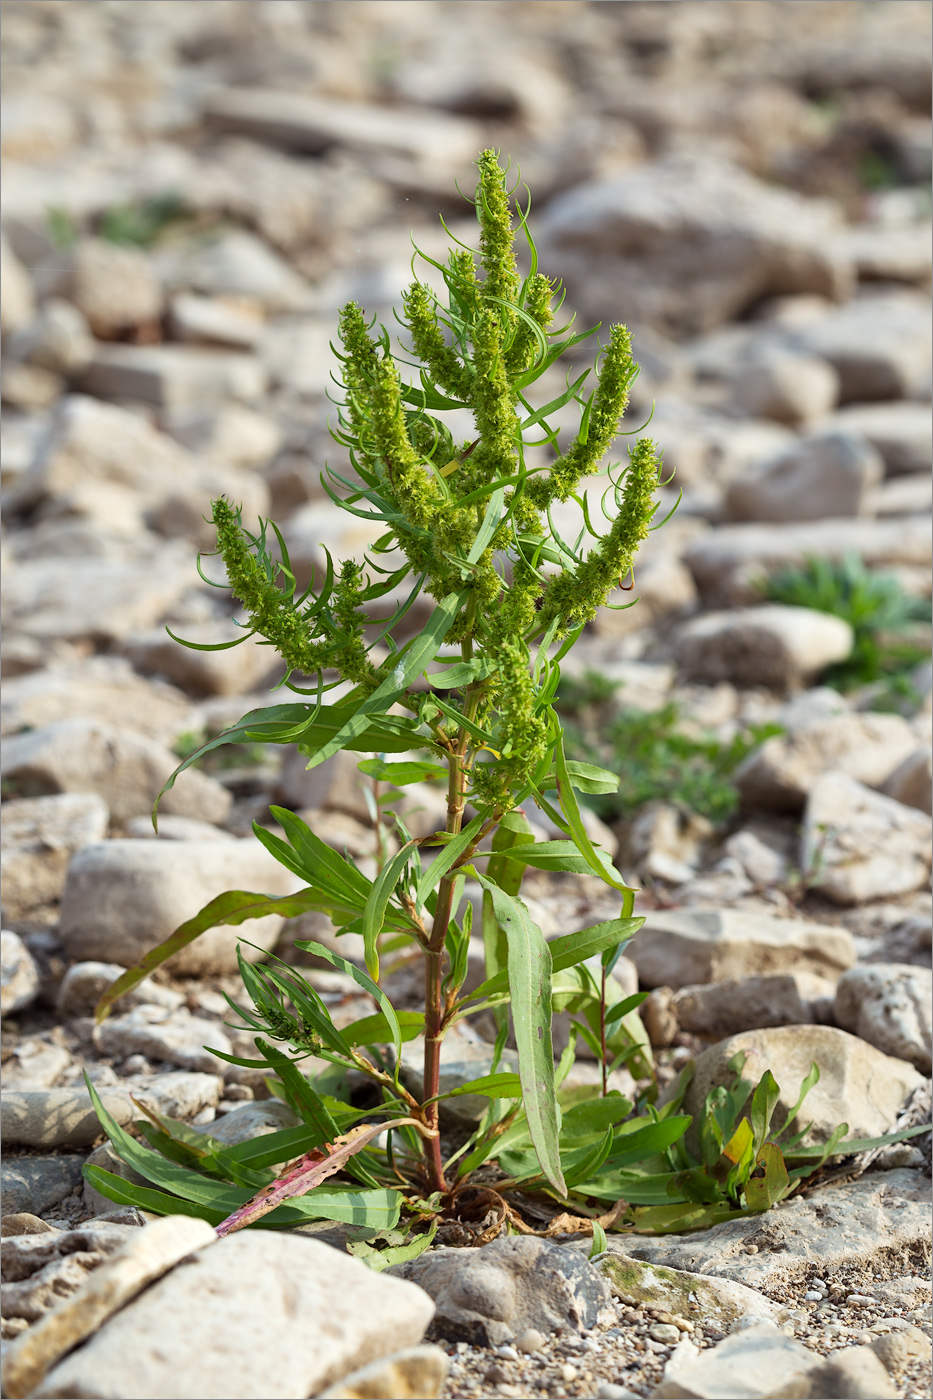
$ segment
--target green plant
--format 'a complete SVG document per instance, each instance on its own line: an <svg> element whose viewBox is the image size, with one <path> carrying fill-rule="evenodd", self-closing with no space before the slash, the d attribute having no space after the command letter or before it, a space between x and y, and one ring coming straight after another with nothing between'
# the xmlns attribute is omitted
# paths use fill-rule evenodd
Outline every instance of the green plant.
<svg viewBox="0 0 933 1400"><path fill-rule="evenodd" d="M885 683L875 702L875 708L898 708L903 701L919 703L910 680L910 670L930 655L930 644L917 638L918 625L929 623L931 615L930 601L906 594L895 577L869 571L857 555L851 554L838 561L810 557L804 567L784 569L761 586L765 596L776 601L830 613L849 622L854 631L854 646L848 659L827 669L825 682L844 692L872 683Z"/></svg>
<svg viewBox="0 0 933 1400"><path fill-rule="evenodd" d="M730 777L748 753L765 739L782 731L774 724L747 726L726 742L711 734L699 737L678 727L682 716L673 701L654 711L610 705L620 687L603 676L589 671L579 680L562 680L554 704L564 720L567 748L574 757L601 764L620 775L618 791L587 796L584 800L607 822L630 817L647 801L664 800L697 813L716 823L726 820L738 807L738 793Z"/></svg>
<svg viewBox="0 0 933 1400"><path fill-rule="evenodd" d="M100 218L98 231L101 237L111 242L146 247L153 245L168 226L185 217L189 209L182 197L170 191L129 204L112 206L103 212Z"/></svg>

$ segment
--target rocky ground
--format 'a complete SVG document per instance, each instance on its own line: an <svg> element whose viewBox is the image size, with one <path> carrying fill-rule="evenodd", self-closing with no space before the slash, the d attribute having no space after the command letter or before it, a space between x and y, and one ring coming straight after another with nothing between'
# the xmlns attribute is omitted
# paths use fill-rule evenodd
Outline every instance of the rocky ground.
<svg viewBox="0 0 933 1400"><path fill-rule="evenodd" d="M119 1123L134 1121L130 1096L234 1142L294 1121L262 1083L203 1048L250 1053L249 1038L227 1027L223 991L238 991L233 930L203 937L96 1028L92 1006L124 967L229 886L287 892L289 878L251 833L277 801L366 866L374 840L352 762L305 772L297 754L250 752L185 773L165 800L157 839L147 812L180 753L273 697L269 651L186 652L164 630L209 643L233 637L230 596L201 582L194 564L211 495L224 492L281 525L300 579L323 555L360 553L373 538L323 494L319 471L342 460L326 429L336 311L350 297L385 320L409 275L410 235L433 256L470 225L453 189L484 144L510 152L531 187L542 270L564 276L570 306L585 321L626 319L642 365L629 422L648 418L684 500L638 559L636 609L605 613L573 652L572 677L593 670L619 687L588 719L599 734L624 704L654 715L675 704L674 731L727 744L754 725L777 725L734 774L742 805L719 824L659 801L596 831L639 885L646 923L619 975L651 993L642 1011L665 1079L697 1055L699 1084L740 1047L792 1089L813 1057L824 1074L808 1105L818 1133L843 1120L861 1137L925 1119L931 1068L931 685L927 666L893 697L876 683L840 693L824 677L854 646L850 625L821 611L761 601L760 579L789 565L856 555L914 597L930 597L930 11L923 3L664 3L204 0L4 0L2 389L3 611L3 1324L7 1396L924 1396L929 1390L929 1139L838 1163L817 1187L768 1213L688 1236L611 1236L605 1257L587 1264L590 1241L503 1237L479 1250L437 1248L390 1278L318 1240L255 1230L216 1242L205 1222L176 1217L157 1224L98 1195L81 1176L85 1161L114 1166L82 1082L86 1070ZM549 934L611 915L587 878L539 876L526 885L538 921ZM345 1023L372 1010L350 979L309 970ZM299 930L272 918L250 926L252 942L287 954Z"/></svg>

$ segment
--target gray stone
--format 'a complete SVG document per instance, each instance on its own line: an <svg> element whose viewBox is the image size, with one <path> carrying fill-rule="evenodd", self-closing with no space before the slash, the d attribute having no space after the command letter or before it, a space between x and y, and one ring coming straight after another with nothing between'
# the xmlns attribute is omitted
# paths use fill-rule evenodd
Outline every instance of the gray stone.
<svg viewBox="0 0 933 1400"><path fill-rule="evenodd" d="M2 870L3 906L7 917L14 920L26 919L33 910L58 900L64 885L68 862L74 852L105 837L109 823L107 803L96 793L69 792L46 797L15 799L4 804L3 822L0 831L0 866Z"/></svg>
<svg viewBox="0 0 933 1400"><path fill-rule="evenodd" d="M291 893L301 886L300 880L276 861L254 836L236 842L123 840L87 847L71 861L62 902L60 933L71 957L118 962L130 966L218 895L232 889L252 890L273 896ZM175 972L190 975L235 971L237 942L242 937L259 948L243 947L244 956L253 962L274 945L283 921L279 914L267 914L243 926L223 925L208 930L174 956L169 965Z"/></svg>
<svg viewBox="0 0 933 1400"><path fill-rule="evenodd" d="M729 1280L645 1263L614 1249L619 1240L613 1240L613 1248L609 1254L600 1259L598 1266L614 1296L633 1307L660 1308L693 1323L711 1322L727 1333L739 1322L758 1321L785 1322L788 1315L782 1307L753 1289Z"/></svg>
<svg viewBox="0 0 933 1400"><path fill-rule="evenodd" d="M924 1075L931 1074L931 1056L933 992L933 973L930 969L909 964L876 963L850 969L840 978L835 995L835 1017L839 1025L857 1035L885 1053L910 1062Z"/></svg>
<svg viewBox="0 0 933 1400"><path fill-rule="evenodd" d="M623 305L629 318L676 332L697 332L727 321L761 298L779 293L806 292L838 297L851 286L851 266L830 245L828 235L836 226L836 215L827 206L765 185L717 156L678 155L641 165L608 179L584 182L551 201L535 232L542 255L559 264L575 305L587 321L604 319Z"/></svg>
<svg viewBox="0 0 933 1400"><path fill-rule="evenodd" d="M41 1089L53 1087L71 1065L71 1056L64 1046L42 1039L19 1039L10 1058L5 1061L3 1071L3 1091L25 1089Z"/></svg>
<svg viewBox="0 0 933 1400"><path fill-rule="evenodd" d="M930 1184L921 1171L899 1168L889 1172L870 1173L850 1182L831 1185L806 1196L795 1196L767 1214L742 1218L680 1236L630 1237L609 1236L609 1249L652 1264L730 1280L755 1289L769 1289L778 1282L816 1275L824 1279L842 1268L875 1264L880 1253L906 1264L913 1250L927 1246L930 1239Z"/></svg>
<svg viewBox="0 0 933 1400"><path fill-rule="evenodd" d="M175 282L212 297L244 298L271 313L295 312L310 306L310 292L308 285L282 257L254 234L242 229L227 229L185 252L170 274ZM261 328L254 318L253 345L258 341ZM185 298L190 305L195 298Z"/></svg>
<svg viewBox="0 0 933 1400"><path fill-rule="evenodd" d="M429 123L420 109L390 108L301 93L238 87L214 90L206 106L207 120L217 129L237 132L285 149L318 154L336 145L354 150L409 157L416 162L437 162L447 166L470 161L482 144L478 129L472 122L432 111Z"/></svg>
<svg viewBox="0 0 933 1400"><path fill-rule="evenodd" d="M63 1154L48 1157L33 1156L16 1159L8 1156L0 1168L2 1180L2 1198L0 1202L0 1212L5 1216L27 1212L34 1215L40 1215L59 1203L82 1183L83 1156Z"/></svg>
<svg viewBox="0 0 933 1400"><path fill-rule="evenodd" d="M163 424L169 433L196 455L205 456L218 463L243 468L267 468L283 441L282 426L276 419L240 403L226 402L212 408L201 407L163 416Z"/></svg>
<svg viewBox="0 0 933 1400"><path fill-rule="evenodd" d="M831 1397L835 1400L896 1400L900 1393L890 1380L887 1370L870 1345L837 1349L812 1375L810 1395L814 1397Z"/></svg>
<svg viewBox="0 0 933 1400"><path fill-rule="evenodd" d="M933 435L928 407L921 403L897 401L890 403L868 404L851 404L839 410L821 425L824 431L834 429L847 433L861 433L884 458L888 477L911 473L929 472L933 464Z"/></svg>
<svg viewBox="0 0 933 1400"><path fill-rule="evenodd" d="M869 1345L890 1375L899 1378L904 1371L917 1364L929 1361L931 1354L931 1341L919 1327L910 1327L902 1331L892 1332L880 1337Z"/></svg>
<svg viewBox="0 0 933 1400"><path fill-rule="evenodd" d="M859 279L865 281L903 282L922 285L930 282L931 269L930 225L919 222L901 225L865 224L849 227L841 236L845 251L854 261Z"/></svg>
<svg viewBox="0 0 933 1400"><path fill-rule="evenodd" d="M170 746L180 734L197 728L197 714L189 699L174 687L157 680L147 680L137 674L125 658L109 655L95 655L4 679L3 694L0 703L0 725L5 736L25 729L35 729L64 718L85 717L122 727L132 714L133 730Z"/></svg>
<svg viewBox="0 0 933 1400"><path fill-rule="evenodd" d="M151 816L147 814L129 819L124 825L123 834L126 838L152 840L187 841L229 841L238 839L231 831L202 820L168 814L163 817L160 812L157 831L153 826Z"/></svg>
<svg viewBox="0 0 933 1400"><path fill-rule="evenodd" d="M851 652L854 636L850 625L842 619L816 610L779 604L768 604L753 608L705 613L683 625L675 642L675 655L683 678L713 684L725 681L741 686L761 685L774 690L790 689L815 676L832 663L845 660Z"/></svg>
<svg viewBox="0 0 933 1400"><path fill-rule="evenodd" d="M370 783L357 769L362 756L343 751L311 770L307 769L308 758L292 746L283 751L283 762L277 790L278 799L286 805L296 808L316 808L345 813L370 826L371 820L364 796L364 787Z"/></svg>
<svg viewBox="0 0 933 1400"><path fill-rule="evenodd" d="M599 1272L575 1252L527 1235L497 1239L480 1250L438 1249L402 1264L392 1266L387 1272L413 1281L430 1294L437 1307L430 1335L450 1341L465 1341L474 1346L495 1346L512 1339L527 1328L535 1327L544 1332L579 1332L595 1326L600 1309L608 1299L608 1290Z"/></svg>
<svg viewBox="0 0 933 1400"><path fill-rule="evenodd" d="M800 1087L814 1061L820 1070L820 1081L811 1089L799 1114L798 1129L810 1124L804 1144L824 1143L840 1123L848 1124L847 1138L870 1138L890 1132L898 1116L914 1091L923 1083L921 1077L908 1062L885 1055L866 1042L835 1027L811 1025L779 1027L741 1032L720 1042L697 1057L694 1076L685 1094L683 1111L695 1116L686 1140L696 1148L697 1126L707 1094L719 1085L731 1085L735 1074L729 1068L729 1061L741 1051L746 1056L741 1078L756 1086L766 1069L770 1070L782 1092L773 1122L778 1132L797 1099Z"/></svg>
<svg viewBox="0 0 933 1400"><path fill-rule="evenodd" d="M725 841L723 849L727 855L739 861L747 876L757 888L764 889L783 884L788 874L787 861L781 853L750 830L741 830L736 832Z"/></svg>
<svg viewBox="0 0 933 1400"><path fill-rule="evenodd" d="M794 425L808 422L828 414L836 404L839 381L835 370L824 360L814 356L785 354L772 355L744 366L733 379L732 388L735 405L746 415L771 419Z"/></svg>
<svg viewBox="0 0 933 1400"><path fill-rule="evenodd" d="M161 788L179 764L176 755L158 742L130 730L79 717L60 720L34 731L10 736L5 742L0 771L20 795L32 797L57 793L97 793L108 806L112 819L117 823L150 810ZM229 814L232 796L215 778L189 768L165 795L160 806L167 812L221 823Z"/></svg>
<svg viewBox="0 0 933 1400"><path fill-rule="evenodd" d="M206 1221L182 1216L170 1216L131 1232L104 1263L103 1259L78 1292L57 1306L10 1347L3 1361L4 1393L15 1400L30 1394L52 1366L104 1324L106 1320L193 1251L216 1242L216 1233ZM61 1237L55 1242L62 1248Z"/></svg>
<svg viewBox="0 0 933 1400"><path fill-rule="evenodd" d="M34 1001L39 989L40 979L39 969L27 946L15 932L4 929L0 934L0 1011L4 1017L26 1008Z"/></svg>
<svg viewBox="0 0 933 1400"><path fill-rule="evenodd" d="M734 780L746 806L800 812L820 775L833 769L871 787L882 787L916 748L916 736L907 720L895 714L848 713L817 719L812 723L795 725L792 732L771 737L749 755L736 771Z"/></svg>
<svg viewBox="0 0 933 1400"><path fill-rule="evenodd" d="M288 1128L299 1126L300 1120L289 1106L277 1099L268 1099L259 1103L248 1103L225 1114L219 1119L199 1130L225 1145L230 1146Z"/></svg>
<svg viewBox="0 0 933 1400"><path fill-rule="evenodd" d="M635 963L643 986L684 986L746 976L803 971L834 980L856 961L852 937L845 929L794 919L783 919L755 911L727 909L648 910L644 926L626 952Z"/></svg>
<svg viewBox="0 0 933 1400"><path fill-rule="evenodd" d="M56 1002L56 1014L63 1020L92 1015L101 996L125 971L125 967L119 964L94 961L85 961L71 965L59 986ZM173 1011L184 1004L183 994L146 978L120 1000L120 1005L123 1009L143 1003L154 1004Z"/></svg>
<svg viewBox="0 0 933 1400"><path fill-rule="evenodd" d="M677 1353L666 1366L664 1377L651 1393L651 1400L719 1400L727 1395L732 1400L762 1400L775 1396L809 1396L820 1392L813 1391L811 1377L820 1364L813 1353L771 1323L763 1322L744 1329L712 1348L701 1352L692 1346Z"/></svg>
<svg viewBox="0 0 933 1400"><path fill-rule="evenodd" d="M105 338L134 327L158 321L163 310L163 293L151 261L141 249L102 239L90 239L79 244L72 257L67 282L67 295L84 315L96 334Z"/></svg>
<svg viewBox="0 0 933 1400"><path fill-rule="evenodd" d="M183 294L171 298L171 324L175 338L184 342L213 344L238 349L254 349L263 333L263 318L253 310L220 297Z"/></svg>
<svg viewBox="0 0 933 1400"><path fill-rule="evenodd" d="M37 316L10 341L9 352L15 359L21 359L62 376L79 375L91 361L94 351L94 340L86 318L77 307L62 299L53 297L44 302Z"/></svg>
<svg viewBox="0 0 933 1400"><path fill-rule="evenodd" d="M137 670L147 675L157 673L190 693L201 695L228 695L241 694L258 688L271 671L282 669L275 652L248 634L248 629L230 622L188 623L172 630L187 641L210 645L242 639L236 648L220 651L199 651L183 647L162 629L131 635L122 643L122 650Z"/></svg>
<svg viewBox="0 0 933 1400"><path fill-rule="evenodd" d="M446 1093L490 1072L492 1068L493 1047L479 1036L468 1023L462 1021L451 1027L442 1044L439 1087L440 1093ZM461 1124L476 1125L489 1105L489 1099L477 1094L470 1094L442 1100L440 1107L443 1114ZM420 1036L402 1045L402 1078L412 1092L421 1092L424 1068L424 1038ZM503 1071L518 1072L518 1057L516 1052L505 1049L499 1065Z"/></svg>
<svg viewBox="0 0 933 1400"><path fill-rule="evenodd" d="M865 439L855 435L837 432L804 440L789 451L772 460L761 463L757 470L731 482L726 493L726 506L729 517L735 520L784 522L866 515L871 491L884 476L884 463L880 454Z"/></svg>
<svg viewBox="0 0 933 1400"><path fill-rule="evenodd" d="M320 1393L319 1400L434 1400L440 1396L449 1367L449 1360L446 1352L438 1346L422 1345L392 1354L350 1373L335 1385Z"/></svg>
<svg viewBox="0 0 933 1400"><path fill-rule="evenodd" d="M644 805L625 827L621 845L621 859L626 867L633 867L646 875L676 884L686 881L693 875L713 834L713 827L706 819L665 802L651 802Z"/></svg>
<svg viewBox="0 0 933 1400"><path fill-rule="evenodd" d="M923 519L877 520L839 518L812 522L726 525L686 543L684 557L705 600L746 603L758 597L757 586L763 578L782 568L803 566L810 556L836 561L851 553L859 554L866 566L914 565L927 568L933 558L929 523Z"/></svg>
<svg viewBox="0 0 933 1400"><path fill-rule="evenodd" d="M865 513L879 517L906 516L917 514L929 514L933 503L933 481L927 474L913 473L906 476L887 479L874 489L867 498Z"/></svg>
<svg viewBox="0 0 933 1400"><path fill-rule="evenodd" d="M808 872L813 886L838 904L853 905L904 894L920 888L929 878L931 859L931 816L869 789L845 773L831 771L820 775L809 793L801 842L801 868Z"/></svg>
<svg viewBox="0 0 933 1400"><path fill-rule="evenodd" d="M917 397L929 392L931 353L929 334L929 298L924 293L903 289L863 295L818 321L798 329L793 337L799 348L828 360L840 376L840 403L853 403Z"/></svg>
<svg viewBox="0 0 933 1400"><path fill-rule="evenodd" d="M682 987L672 996L671 1009L681 1030L707 1038L718 1038L757 1028L825 1022L830 1019L835 989L834 982L810 973L797 971L787 973L716 981L708 985Z"/></svg>
<svg viewBox="0 0 933 1400"><path fill-rule="evenodd" d="M226 1062L212 1052L217 1049L228 1055L234 1052L228 1037L217 1023L193 1016L184 1006L173 1011L161 1006L142 1003L121 1015L112 1016L94 1029L94 1043L103 1055L123 1060L135 1054L190 1070L208 1073L223 1073Z"/></svg>
<svg viewBox="0 0 933 1400"><path fill-rule="evenodd" d="M913 807L928 814L933 813L933 762L929 748L925 747L916 750L903 760L884 782L882 790L886 795L907 806Z"/></svg>
<svg viewBox="0 0 933 1400"><path fill-rule="evenodd" d="M33 1394L38 1397L120 1397L124 1400L180 1400L186 1396L243 1398L261 1394L274 1400L319 1393L349 1371L405 1346L418 1344L433 1313L432 1301L419 1289L378 1273L322 1244L301 1237L269 1231L247 1231L224 1238L167 1275L108 1320L95 1336L49 1373Z"/></svg>
<svg viewBox="0 0 933 1400"><path fill-rule="evenodd" d="M261 397L266 387L266 375L260 361L253 356L233 351L185 345L139 346L116 344L98 345L93 361L81 379L81 387L87 393L105 398L131 398L172 410L222 401L231 398L251 402Z"/></svg>
<svg viewBox="0 0 933 1400"><path fill-rule="evenodd" d="M66 1147L88 1147L101 1135L102 1129L85 1088L76 1086L30 1091L9 1091L0 1102L4 1134L9 1144L43 1148ZM131 1094L163 1114L174 1117L191 1117L209 1105L215 1107L220 1097L222 1081L214 1075L190 1072L146 1076L123 1081L118 1089L106 1087L99 1092L105 1108L120 1126L126 1127L135 1120L139 1111L131 1100Z"/></svg>

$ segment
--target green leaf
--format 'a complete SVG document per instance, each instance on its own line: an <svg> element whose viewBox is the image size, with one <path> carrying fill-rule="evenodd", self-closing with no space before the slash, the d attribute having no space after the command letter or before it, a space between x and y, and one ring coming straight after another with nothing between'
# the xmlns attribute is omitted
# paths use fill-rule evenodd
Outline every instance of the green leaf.
<svg viewBox="0 0 933 1400"><path fill-rule="evenodd" d="M377 940L384 926L386 909L405 868L418 849L417 842L411 841L402 847L383 868L371 890L363 913L362 934L364 941L364 954L367 968L374 980L379 980L379 956Z"/></svg>
<svg viewBox="0 0 933 1400"><path fill-rule="evenodd" d="M750 1110L751 1125L753 1130L754 1152L758 1154L767 1137L774 1111L780 1098L780 1090L770 1070L766 1070L753 1094Z"/></svg>
<svg viewBox="0 0 933 1400"><path fill-rule="evenodd" d="M566 766L570 782L575 789L588 795L596 795L614 793L618 790L621 776L599 766L575 760L567 759ZM540 787L546 792L557 788L557 778L553 769L541 782Z"/></svg>
<svg viewBox="0 0 933 1400"><path fill-rule="evenodd" d="M381 1250L366 1241L349 1242L346 1250L352 1255L360 1259L374 1272L381 1272L390 1267L417 1258L431 1246L440 1222L436 1219L431 1221L428 1230L416 1236L408 1243L389 1247Z"/></svg>
<svg viewBox="0 0 933 1400"><path fill-rule="evenodd" d="M341 1033L349 1045L358 1045L388 1044L392 1042L392 1031L386 1018L381 1012L361 1019L344 1026ZM402 1010L396 1013L400 1029L402 1043L413 1040L423 1033L424 1025L424 1012Z"/></svg>
<svg viewBox="0 0 933 1400"><path fill-rule="evenodd" d="M461 689L472 682L484 678L496 670L496 662L490 658L476 658L468 662L458 662L447 667L442 672L426 672L426 678L433 689L447 690L452 689Z"/></svg>
<svg viewBox="0 0 933 1400"><path fill-rule="evenodd" d="M272 805L269 810L274 819L282 826L300 864L297 873L311 884L327 891L335 888L343 892L348 907L362 907L372 887L372 882L362 874L353 862L346 859L315 835L298 815L286 808ZM254 822L254 831L258 835L266 830Z"/></svg>
<svg viewBox="0 0 933 1400"><path fill-rule="evenodd" d="M482 1095L493 1099L520 1098L522 1093L520 1075L508 1072L499 1072L480 1077L454 1089L436 1096L437 1100L472 1094Z"/></svg>
<svg viewBox="0 0 933 1400"><path fill-rule="evenodd" d="M801 1084L797 1101L788 1113L782 1125L774 1135L777 1139L783 1136L796 1119L807 1096L812 1089L820 1080L820 1071L815 1061L811 1063L810 1069Z"/></svg>
<svg viewBox="0 0 933 1400"><path fill-rule="evenodd" d="M682 1137L692 1120L689 1115L676 1115L670 1118L647 1124L642 1128L624 1133L621 1137L617 1135L609 1160L610 1170L617 1170L661 1153Z"/></svg>
<svg viewBox="0 0 933 1400"><path fill-rule="evenodd" d="M598 1220L594 1219L592 1222L593 1234L593 1242L587 1256L590 1261L608 1250L608 1242L605 1230Z"/></svg>
<svg viewBox="0 0 933 1400"><path fill-rule="evenodd" d="M223 1211L185 1200L165 1192L131 1182L104 1169L85 1163L82 1169L83 1178L104 1196L119 1205L130 1205L158 1215L183 1215L207 1220L212 1225L218 1225L224 1217Z"/></svg>
<svg viewBox="0 0 933 1400"><path fill-rule="evenodd" d="M305 1152L339 1135L340 1130L313 1087L288 1056L261 1038L257 1037L256 1044L287 1089L297 1111L307 1125L314 1130L317 1140L309 1145Z"/></svg>
<svg viewBox="0 0 933 1400"><path fill-rule="evenodd" d="M558 791L562 807L578 850L584 855L591 870L608 884L623 894L623 913L630 916L634 901L634 891L626 885L606 854L594 847L585 828L576 799L564 751L562 734L558 732L555 748L555 767Z"/></svg>
<svg viewBox="0 0 933 1400"><path fill-rule="evenodd" d="M381 757L361 761L357 766L361 772L377 781L387 782L398 788L429 779L447 779L447 770L439 764L412 760L393 763L386 763Z"/></svg>
<svg viewBox="0 0 933 1400"><path fill-rule="evenodd" d="M648 993L636 993L607 1008L605 1018L607 1028L617 1020L625 1018L631 1012L636 1009L647 999Z"/></svg>
<svg viewBox="0 0 933 1400"><path fill-rule="evenodd" d="M601 953L607 948L632 938L644 924L644 917L611 920L551 940L549 945L552 961L552 973L556 974ZM508 991L508 979L504 972L500 972L477 987L470 997L477 999L485 998Z"/></svg>
<svg viewBox="0 0 933 1400"><path fill-rule="evenodd" d="M590 860L580 852L575 842L570 840L554 840L542 842L528 842L517 844L511 848L509 853L510 859L520 864L544 870L559 871L567 871L577 873L591 873L592 868Z"/></svg>
<svg viewBox="0 0 933 1400"><path fill-rule="evenodd" d="M466 828L446 844L419 880L416 895L416 903L420 906L447 873L463 855L472 843L477 840L484 824L484 817L478 816L471 821Z"/></svg>
<svg viewBox="0 0 933 1400"><path fill-rule="evenodd" d="M388 678L358 706L351 718L330 738L313 752L308 768L314 768L362 736L372 725L372 715L383 715L421 674L436 654L461 607L470 595L468 589L447 595L435 609L425 626L409 647ZM385 746L370 745L374 751L383 751ZM302 742L310 748L306 739Z"/></svg>
<svg viewBox="0 0 933 1400"><path fill-rule="evenodd" d="M780 1149L772 1142L766 1142L761 1147L756 1156L755 1168L745 1184L745 1199L747 1207L754 1210L768 1210L788 1192L790 1185L787 1170Z"/></svg>
<svg viewBox="0 0 933 1400"><path fill-rule="evenodd" d="M482 522L473 541L466 560L469 565L474 565L478 562L488 546L501 520L504 497L504 489L500 487L492 493Z"/></svg>
<svg viewBox="0 0 933 1400"><path fill-rule="evenodd" d="M547 1180L562 1197L567 1194L561 1169L558 1142L559 1129L551 1036L551 953L540 929L531 918L521 901L508 895L483 876L478 876L480 883L491 894L496 917L508 939L508 980L511 997L513 1024L519 1057L519 1071L531 1138Z"/></svg>
<svg viewBox="0 0 933 1400"><path fill-rule="evenodd" d="M364 972L353 964L315 941L296 941L295 946L301 950L315 953L349 976L362 988L373 996L381 1008L391 1035L391 1040L394 1047L397 1067L401 1055L402 1033L397 1013L386 995L378 985Z"/></svg>

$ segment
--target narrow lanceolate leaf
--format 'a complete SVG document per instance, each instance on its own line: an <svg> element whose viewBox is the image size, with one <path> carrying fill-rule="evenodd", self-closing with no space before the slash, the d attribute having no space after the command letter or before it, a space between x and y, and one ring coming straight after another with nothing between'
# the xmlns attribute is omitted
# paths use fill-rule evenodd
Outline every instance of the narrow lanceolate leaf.
<svg viewBox="0 0 933 1400"><path fill-rule="evenodd" d="M563 971L632 938L644 924L644 918L620 918L595 925L551 940L549 946L552 962L552 975ZM471 999L480 999L500 994L508 990L507 974L503 971L489 978L471 993Z"/></svg>
<svg viewBox="0 0 933 1400"><path fill-rule="evenodd" d="M485 820L480 816L473 819L463 831L446 843L440 853L426 870L418 883L416 901L420 907L443 877L463 855L473 841L478 839Z"/></svg>
<svg viewBox="0 0 933 1400"><path fill-rule="evenodd" d="M561 1168L558 1144L559 1128L551 1029L551 953L541 930L530 917L524 903L502 891L485 877L478 876L483 887L491 895L496 918L506 934L508 945L508 979L511 996L513 1023L519 1057L519 1073L530 1135L545 1177L561 1196L567 1195Z"/></svg>
<svg viewBox="0 0 933 1400"><path fill-rule="evenodd" d="M312 769L351 743L370 727L372 716L384 714L391 706L422 673L435 656L468 595L468 589L447 595L435 609L426 625L386 680L363 702L342 728L314 752L307 766Z"/></svg>
<svg viewBox="0 0 933 1400"><path fill-rule="evenodd" d="M383 1123L362 1125L335 1139L332 1144L325 1144L325 1150L314 1150L303 1157L274 1182L263 1188L216 1227L217 1234L221 1237L252 1224L290 1198L305 1195L327 1178L343 1168L352 1156L363 1149L389 1126L418 1125L416 1119L395 1119L389 1124Z"/></svg>
<svg viewBox="0 0 933 1400"><path fill-rule="evenodd" d="M362 930L366 966L373 979L377 981L379 976L378 938L384 926L386 909L393 894L396 886L413 854L417 851L417 842L413 841L408 843L386 864L372 887L363 913Z"/></svg>
<svg viewBox="0 0 933 1400"><path fill-rule="evenodd" d="M386 995L376 982L364 971L331 950L313 940L297 941L295 946L301 950L311 952L323 958L336 968L350 977L376 1000L385 1019L391 1041L395 1050L396 1070L401 1057L402 1031L397 1013Z"/></svg>
<svg viewBox="0 0 933 1400"><path fill-rule="evenodd" d="M578 849L586 859L591 869L608 884L623 893L623 915L630 915L634 904L634 891L626 885L606 854L596 850L584 826L575 794L563 746L562 733L557 739L555 750L555 771L558 791L563 811Z"/></svg>

